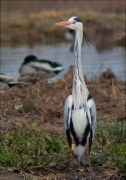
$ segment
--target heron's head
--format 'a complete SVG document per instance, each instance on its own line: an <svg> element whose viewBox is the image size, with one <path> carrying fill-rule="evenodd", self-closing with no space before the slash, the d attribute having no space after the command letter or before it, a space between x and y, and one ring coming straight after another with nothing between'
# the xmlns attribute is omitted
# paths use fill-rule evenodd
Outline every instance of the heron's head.
<svg viewBox="0 0 126 180"><path fill-rule="evenodd" d="M74 16L75 17L71 17L68 21L65 21L56 23L56 25L70 28L71 29L77 30L78 29L83 28L83 26L82 22L78 17Z"/></svg>

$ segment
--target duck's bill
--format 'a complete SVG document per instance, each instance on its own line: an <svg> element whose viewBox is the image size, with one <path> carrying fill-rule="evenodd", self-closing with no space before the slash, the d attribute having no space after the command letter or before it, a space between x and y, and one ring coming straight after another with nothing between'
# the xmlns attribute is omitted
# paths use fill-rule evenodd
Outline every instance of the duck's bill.
<svg viewBox="0 0 126 180"><path fill-rule="evenodd" d="M63 21L65 22L61 22L55 23L55 25L62 26L66 27L64 26L68 26L72 23L68 21Z"/></svg>

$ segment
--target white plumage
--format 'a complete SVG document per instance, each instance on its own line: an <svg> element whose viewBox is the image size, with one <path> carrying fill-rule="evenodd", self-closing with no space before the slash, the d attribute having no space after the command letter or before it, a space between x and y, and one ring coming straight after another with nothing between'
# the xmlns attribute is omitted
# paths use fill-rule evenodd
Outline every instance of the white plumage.
<svg viewBox="0 0 126 180"><path fill-rule="evenodd" d="M89 99L87 102L87 108L85 112L84 107L80 109L72 110L73 100L72 95L69 95L66 100L64 107L64 126L66 131L69 130L70 130L70 120L72 120L74 129L76 134L77 138L79 138L80 143L81 142L83 138L83 135L85 131L85 129L88 123L89 123L92 130L92 141L94 138L96 123L96 109L95 104L93 99ZM85 153L85 145L78 144L80 145L76 146L75 152L75 156L76 154L78 158L78 161L84 163L82 164L87 164L88 162ZM87 120L86 113L87 113L89 118L89 122Z"/></svg>

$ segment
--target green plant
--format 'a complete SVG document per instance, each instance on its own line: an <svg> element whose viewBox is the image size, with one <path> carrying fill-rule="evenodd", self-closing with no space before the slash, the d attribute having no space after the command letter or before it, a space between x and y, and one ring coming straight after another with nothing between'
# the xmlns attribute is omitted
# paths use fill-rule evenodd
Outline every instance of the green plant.
<svg viewBox="0 0 126 180"><path fill-rule="evenodd" d="M126 170L126 123L122 121L123 122L119 122L119 123L114 121L111 123L106 123L102 121L97 123L96 136L92 150L91 155L92 153L93 158L95 163L97 163L101 165L103 164L107 164L109 167L113 167L117 169L117 173L122 174L122 176L126 177L125 168Z"/></svg>
<svg viewBox="0 0 126 180"><path fill-rule="evenodd" d="M44 168L56 166L60 162L68 159L70 153L67 147L62 144L60 140L49 134L44 131L42 131L40 136L37 135L35 131L36 124L32 124L32 130L28 132L27 127L24 123L21 133L17 131L19 130L15 130L13 133L7 134L5 134L1 133L0 138L1 143L0 146L0 166L7 167L7 166L12 167L19 170L23 169L28 170L36 169L36 168L40 167L44 169Z"/></svg>
<svg viewBox="0 0 126 180"><path fill-rule="evenodd" d="M0 137L0 166L5 167L13 167L14 169L21 170L21 169L28 170L42 169L42 171L54 167L62 162L66 162L69 167L71 158L70 154L70 150L64 139L61 141L54 136L51 135L42 130L41 134L37 136L36 129L38 124L34 123L29 131L28 130L26 125L24 124L21 131L16 130L11 133L5 134L1 132ZM106 123L100 120L97 125L96 132L96 136L92 148L91 153L92 163L99 165L104 165L111 168L114 168L120 176L126 178L125 168L126 170L126 125L123 121L118 123L114 121L110 123Z"/></svg>

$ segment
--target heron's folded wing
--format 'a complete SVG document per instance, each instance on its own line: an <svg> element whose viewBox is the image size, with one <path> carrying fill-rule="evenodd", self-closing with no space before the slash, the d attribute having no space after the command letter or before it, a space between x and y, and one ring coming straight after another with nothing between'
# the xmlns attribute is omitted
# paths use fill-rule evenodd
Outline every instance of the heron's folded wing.
<svg viewBox="0 0 126 180"><path fill-rule="evenodd" d="M69 129L70 124L70 120L72 111L72 104L73 100L72 99L72 95L69 95L66 100L64 107L64 126L65 130Z"/></svg>
<svg viewBox="0 0 126 180"><path fill-rule="evenodd" d="M72 142L70 134L70 121L72 114L72 106L73 100L72 99L72 95L69 95L66 100L64 107L64 127L66 131L67 138L69 146L71 147L71 142Z"/></svg>
<svg viewBox="0 0 126 180"><path fill-rule="evenodd" d="M90 120L91 124L90 122L92 128L93 134L93 138L94 136L96 124L97 119L96 118L96 106L94 101L93 98L90 98L87 103L88 103L88 106L90 114Z"/></svg>

